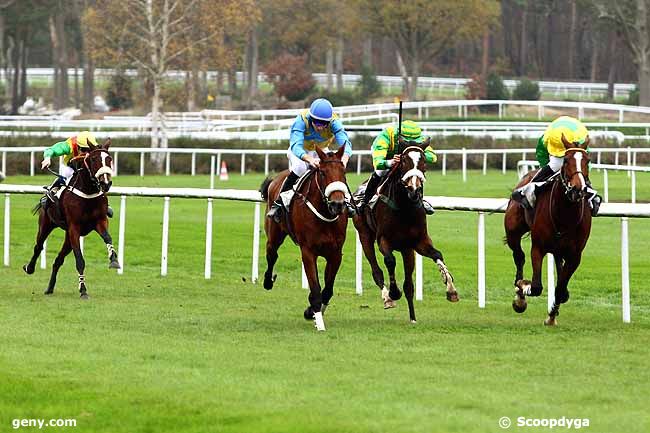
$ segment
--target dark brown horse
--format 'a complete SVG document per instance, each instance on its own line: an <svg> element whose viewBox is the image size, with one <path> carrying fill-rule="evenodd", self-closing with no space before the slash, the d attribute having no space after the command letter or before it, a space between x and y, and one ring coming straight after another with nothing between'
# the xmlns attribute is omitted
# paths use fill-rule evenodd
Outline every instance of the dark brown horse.
<svg viewBox="0 0 650 433"><path fill-rule="evenodd" d="M69 164L76 170L61 193L57 202L41 201L33 211L39 213L39 228L32 258L28 264L22 267L27 274L33 274L38 256L43 248L43 244L51 232L57 227L64 229L66 233L63 245L53 264L51 276L45 294L49 295L53 293L58 271L70 251L74 252L79 279L79 291L82 299L88 299L84 275L85 261L80 246L80 236L85 236L94 230L102 237L106 245L111 268L120 268L116 252L112 244L112 239L108 231L107 209L108 205L106 195L112 184L112 159L108 152L110 144L110 138L103 146L95 147L91 145L89 152L74 159Z"/></svg>
<svg viewBox="0 0 650 433"><path fill-rule="evenodd" d="M586 194L586 186L589 180L589 156L586 150L589 143L588 138L584 144L570 143L562 136L566 152L561 170L537 195L536 204L533 210L527 211L517 202L510 200L505 215L504 221L507 243L513 252L513 257L516 267L515 285L516 294L512 305L516 312L523 313L527 306L525 296L539 296L543 289L541 274L543 257L548 253L553 254L558 278L555 290L555 301L544 323L548 325L555 325L560 306L569 300L568 282L578 267L590 233L592 217ZM525 255L521 247L521 237L530 230L531 236L531 256L533 272L532 282L523 278L523 268L525 261ZM528 174L517 186L521 186L529 182L535 172Z"/></svg>
<svg viewBox="0 0 650 433"><path fill-rule="evenodd" d="M393 251L398 251L402 254L404 269L404 280L403 287L408 303L410 319L412 323L416 322L413 300L414 288L412 275L415 264L415 252L432 259L437 266L447 290L447 299L452 302L458 302L458 295L453 283L453 278L446 266L441 252L434 247L427 230L426 214L422 204L424 176L426 168L424 150L429 144L429 138L424 143L404 142L400 137L398 149L403 149L399 163L394 165L379 190L379 197L373 209L365 205L365 211L352 219L359 234L364 253L371 267L374 281L381 291L385 309L394 308L396 300L401 299L401 292L397 285L395 277L396 260ZM389 274L390 284L387 290L384 281L384 275L377 262L374 245L376 241Z"/></svg>
<svg viewBox="0 0 650 433"><path fill-rule="evenodd" d="M345 212L345 199L349 192L345 175L345 168L341 160L344 150L343 145L336 153L325 154L321 149L316 148L320 162L319 168L310 171L302 181L300 180L290 209L279 225L270 218L265 219L267 269L264 275L264 288L271 291L276 278L272 271L278 258L277 251L287 235L291 236L295 243L300 247L302 259L310 290L308 307L304 312L305 320L314 320L317 330L325 330L323 314L333 295L334 281L342 260L342 250L346 236L348 218ZM260 189L262 196L267 202L267 210L277 197L288 171L283 171L274 180L266 179ZM322 292L318 276L317 257L325 257L326 263L324 285Z"/></svg>

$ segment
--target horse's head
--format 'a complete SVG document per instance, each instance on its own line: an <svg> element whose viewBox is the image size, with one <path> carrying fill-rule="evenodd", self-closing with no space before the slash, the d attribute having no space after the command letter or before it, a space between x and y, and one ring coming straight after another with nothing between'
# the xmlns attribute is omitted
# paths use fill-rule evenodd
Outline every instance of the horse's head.
<svg viewBox="0 0 650 433"><path fill-rule="evenodd" d="M345 200L349 192L346 180L345 172L345 168L341 160L344 152L344 146L341 146L337 152L327 154L316 146L316 151L320 160L319 168L316 174L318 184L329 211L332 215L340 215L345 208Z"/></svg>
<svg viewBox="0 0 650 433"><path fill-rule="evenodd" d="M587 193L587 182L589 178L589 156L586 150L589 144L589 138L588 136L583 144L569 142L562 133L562 141L566 150L560 176L561 181L565 189L566 196L570 201L575 202L583 199Z"/></svg>
<svg viewBox="0 0 650 433"><path fill-rule="evenodd" d="M113 168L112 158L108 152L111 142L110 137L102 146L94 146L90 144L89 152L85 156L83 160L83 166L88 170L92 182L98 189L104 192L108 192L112 184Z"/></svg>
<svg viewBox="0 0 650 433"><path fill-rule="evenodd" d="M424 151L430 144L430 137L427 137L421 144L414 141L405 141L401 136L398 141L401 151L400 162L397 170L399 170L400 183L407 189L409 199L414 202L421 202L423 195L423 185L426 180L425 174L426 166Z"/></svg>

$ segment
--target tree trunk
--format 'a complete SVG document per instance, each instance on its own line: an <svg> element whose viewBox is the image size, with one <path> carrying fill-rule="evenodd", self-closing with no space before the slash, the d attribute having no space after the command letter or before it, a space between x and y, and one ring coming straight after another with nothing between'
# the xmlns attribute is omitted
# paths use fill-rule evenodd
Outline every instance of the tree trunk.
<svg viewBox="0 0 650 433"><path fill-rule="evenodd" d="M650 59L647 53L640 59L638 66L638 75L639 97L639 105L644 106L650 106Z"/></svg>
<svg viewBox="0 0 650 433"><path fill-rule="evenodd" d="M417 100L417 86L420 70L420 63L419 59L416 53L416 57L412 61L412 65L411 72L412 72L409 85L409 89L408 96L409 100L413 101Z"/></svg>
<svg viewBox="0 0 650 433"><path fill-rule="evenodd" d="M21 57L21 63L20 68L21 72L20 79L20 84L19 103L20 105L24 104L26 100L27 90L27 61L29 49L26 42L27 34L25 34L22 42L21 43L22 50Z"/></svg>
<svg viewBox="0 0 650 433"><path fill-rule="evenodd" d="M576 0L570 0L570 26L568 48L568 79L574 79L575 71L575 60L576 30Z"/></svg>
<svg viewBox="0 0 650 433"><path fill-rule="evenodd" d="M56 16L56 29L58 36L60 46L59 53L60 58L59 59L60 74L61 96L63 107L67 107L69 104L69 87L68 70L67 51L67 47L64 26L65 22L62 10L58 10Z"/></svg>
<svg viewBox="0 0 650 433"><path fill-rule="evenodd" d="M54 107L57 111L63 107L62 98L60 80L61 82L60 66L59 62L61 57L60 52L60 47L59 34L56 27L56 19L55 15L50 15L48 22L49 24L50 35L52 46L52 56L54 72Z"/></svg>
<svg viewBox="0 0 650 433"><path fill-rule="evenodd" d="M7 101L11 100L13 85L12 63L14 59L15 39L11 37L7 37L8 45L6 53L5 78L6 78L5 93L5 97Z"/></svg>
<svg viewBox="0 0 650 433"><path fill-rule="evenodd" d="M487 77L489 62L490 38L490 33L488 29L486 29L483 35L482 40L482 57L481 70L481 74L484 78Z"/></svg>
<svg viewBox="0 0 650 433"><path fill-rule="evenodd" d="M217 71L217 74L215 78L216 80L216 95L219 95L223 93L223 80L224 72L222 71Z"/></svg>
<svg viewBox="0 0 650 433"><path fill-rule="evenodd" d="M404 82L404 88L403 93L406 94L407 98L409 97L409 76L406 70L406 66L404 66L404 61L401 54L400 55L399 50L395 50L395 55L397 58L397 68L399 69L399 73L402 77L402 81Z"/></svg>
<svg viewBox="0 0 650 433"><path fill-rule="evenodd" d="M524 0L522 4L521 24L520 47L519 70L519 75L526 75L527 69L527 25L527 0Z"/></svg>
<svg viewBox="0 0 650 433"><path fill-rule="evenodd" d="M337 92L341 92L344 90L343 83L343 57L344 43L343 36L339 35L337 39L337 43L335 63L337 82Z"/></svg>
<svg viewBox="0 0 650 433"><path fill-rule="evenodd" d="M331 91L333 87L333 83L334 61L334 52L331 47L326 50L326 90Z"/></svg>
<svg viewBox="0 0 650 433"><path fill-rule="evenodd" d="M153 76L153 90L151 118L152 125L151 130L151 148L155 149L161 147L160 132L161 134L160 128L161 88L161 81L159 76ZM154 153L152 151L150 159L160 173L162 169L162 162L165 155Z"/></svg>
<svg viewBox="0 0 650 433"><path fill-rule="evenodd" d="M79 59L79 53L76 53L74 76L74 93L75 107L80 109L81 103L80 99L79 76L79 70L81 66Z"/></svg>
<svg viewBox="0 0 650 433"><path fill-rule="evenodd" d="M251 104L257 99L258 86L259 64L259 50L258 31L256 27L251 30L250 41L251 47L250 58L249 81L248 94L249 104Z"/></svg>
<svg viewBox="0 0 650 433"><path fill-rule="evenodd" d="M86 52L84 56L83 67L83 110L87 112L94 112L94 64L92 59L87 51L87 47L85 49Z"/></svg>
<svg viewBox="0 0 650 433"><path fill-rule="evenodd" d="M372 43L372 35L367 35L363 42L362 65L368 68L373 68Z"/></svg>
<svg viewBox="0 0 650 433"><path fill-rule="evenodd" d="M187 103L186 108L187 106L187 111L191 112L196 110L196 101L195 94L196 96L195 85L195 81L194 83L193 75L191 71L186 71L185 73L186 77L185 82L186 80L186 91ZM193 70L193 65L192 68Z"/></svg>
<svg viewBox="0 0 650 433"><path fill-rule="evenodd" d="M228 69L228 82L229 92L233 97L234 98L236 94L237 90L236 70L234 66Z"/></svg>
<svg viewBox="0 0 650 433"><path fill-rule="evenodd" d="M599 40L598 36L595 32L591 34L592 48L591 57L590 80L592 82L596 82L598 75L598 60L599 48L598 50ZM611 39L611 34L610 37Z"/></svg>

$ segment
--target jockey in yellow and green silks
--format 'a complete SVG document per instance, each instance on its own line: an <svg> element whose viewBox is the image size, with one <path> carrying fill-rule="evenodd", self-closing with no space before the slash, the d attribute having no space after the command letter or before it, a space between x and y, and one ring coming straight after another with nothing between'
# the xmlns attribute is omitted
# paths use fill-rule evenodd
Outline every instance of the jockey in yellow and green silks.
<svg viewBox="0 0 650 433"><path fill-rule="evenodd" d="M400 153L397 153L398 139L398 127L392 125L383 129L373 142L371 149L373 162L374 171L366 186L362 208L372 199L375 194L384 177L393 165L400 162ZM419 125L415 121L407 120L401 123L400 133L403 140L420 144L424 142L425 138ZM433 164L437 161L437 157L430 145L424 149L425 160L429 163ZM434 211L427 202L424 202L426 212L430 214Z"/></svg>
<svg viewBox="0 0 650 433"><path fill-rule="evenodd" d="M98 146L95 135L88 131L81 131L78 135L70 137L64 141L58 142L44 150L43 156L44 156L41 166L43 170L47 168L51 165L51 157L63 157L63 164L59 171L60 175L56 177L50 186L46 188L46 195L50 200L54 201L54 195L59 188L67 183L74 173L74 171L68 164L72 159L83 155L89 151L91 145L95 147ZM112 217L113 213L112 208L108 207L108 216Z"/></svg>
<svg viewBox="0 0 650 433"><path fill-rule="evenodd" d="M296 181L307 171L309 167L318 168L319 160L315 149L317 145L321 150L337 151L341 146L345 147L342 162L346 167L352 152L350 140L341 122L334 113L332 105L327 99L319 98L312 102L309 109L298 114L290 130L290 144L287 154L289 161L290 172L282 186L281 193L291 190ZM279 222L280 216L279 212L283 204L282 200L279 195L266 215ZM350 214L354 213L352 206L347 202Z"/></svg>
<svg viewBox="0 0 650 433"><path fill-rule="evenodd" d="M566 151L562 138L563 134L567 141L571 143L584 144L589 134L587 129L581 121L569 116L561 116L550 123L544 133L538 140L536 148L536 157L541 167L529 183L515 190L512 195L513 200L520 202L525 208L533 208L536 200L535 189L542 185L561 169ZM590 204L593 215L597 214L601 199L589 184L587 188L590 195Z"/></svg>

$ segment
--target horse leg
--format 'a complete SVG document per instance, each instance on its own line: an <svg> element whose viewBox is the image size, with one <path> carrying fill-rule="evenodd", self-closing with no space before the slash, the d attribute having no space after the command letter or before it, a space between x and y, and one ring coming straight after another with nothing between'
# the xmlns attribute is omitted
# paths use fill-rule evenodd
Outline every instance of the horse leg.
<svg viewBox="0 0 650 433"><path fill-rule="evenodd" d="M66 236L64 242L60 251L55 259L53 263L52 270L50 278L47 289L44 293L46 295L50 295L53 293L56 282L57 275L60 268L64 262L65 258L70 252L72 250L69 237L66 233Z"/></svg>
<svg viewBox="0 0 650 433"><path fill-rule="evenodd" d="M413 270L415 266L415 255L413 249L407 249L402 251L402 255L404 268L404 278L403 289L408 303L409 313L411 323L416 323L416 318L413 300L414 294L414 286L412 276Z"/></svg>
<svg viewBox="0 0 650 433"><path fill-rule="evenodd" d="M287 235L287 233L282 230L279 224L273 224L266 218L265 225L267 236L266 251L267 269L264 274L264 278L263 287L267 290L271 290L277 277L278 276L273 274L273 269L278 257L278 250Z"/></svg>
<svg viewBox="0 0 650 433"><path fill-rule="evenodd" d="M325 331L325 326L322 314L322 297L320 283L318 278L317 261L317 256L305 247L301 247L302 260L307 278L310 292L308 299L310 304L304 312L304 318L307 320L314 320L317 331Z"/></svg>
<svg viewBox="0 0 650 433"><path fill-rule="evenodd" d="M119 269L120 265L117 258L117 253L112 243L112 238L108 231L108 224L107 220L102 220L97 223L95 230L105 242L108 254L109 264L109 268L114 269Z"/></svg>
<svg viewBox="0 0 650 433"><path fill-rule="evenodd" d="M521 239L524 233L520 231L507 231L506 240L508 245L512 251L513 260L515 264L516 268L516 274L514 282L516 288L519 282L519 281L523 280L523 270L525 262L525 254L521 246Z"/></svg>
<svg viewBox="0 0 650 433"><path fill-rule="evenodd" d="M371 268L373 280L381 291L385 285L383 272L378 263L375 251L375 234L367 226L364 221L359 224L360 225L355 224L357 229L364 254Z"/></svg>
<svg viewBox="0 0 650 433"><path fill-rule="evenodd" d="M76 263L76 267L79 277L79 286L80 298L84 300L88 299L87 289L85 283L85 261L80 245L80 228L77 224L68 228L68 235Z"/></svg>
<svg viewBox="0 0 650 433"><path fill-rule="evenodd" d="M382 296L384 303L384 309L394 308L396 305L395 301L399 300L401 298L402 294L397 285L395 276L396 260L391 248L385 238L382 238L379 243L379 249L384 258L384 264L389 275L389 289L382 285Z"/></svg>
<svg viewBox="0 0 650 433"><path fill-rule="evenodd" d="M453 283L453 277L449 271L443 259L442 253L434 247L430 238L427 236L420 241L416 247L416 251L422 256L431 258L437 266L447 290L446 293L447 300L451 302L458 302L459 300L458 294Z"/></svg>
<svg viewBox="0 0 650 433"><path fill-rule="evenodd" d="M46 212L42 211L39 220L39 229L36 240L36 243L33 250L33 255L30 260L28 264L23 266L23 270L30 275L34 273L35 269L35 265L39 255L43 249L43 245L45 241L49 235L53 230L56 227L47 216Z"/></svg>
<svg viewBox="0 0 650 433"><path fill-rule="evenodd" d="M342 258L342 252L338 252L330 255L327 259L325 270L325 283L324 288L322 292L322 301L321 312L324 313L333 295L333 288L336 276L341 264Z"/></svg>
<svg viewBox="0 0 650 433"><path fill-rule="evenodd" d="M578 254L570 259L565 260L561 270L558 274L558 280L555 292L555 300L547 318L543 323L548 326L553 326L557 324L556 318L559 314L560 305L567 302L569 298L568 283L573 274L577 269L581 260L581 254Z"/></svg>

